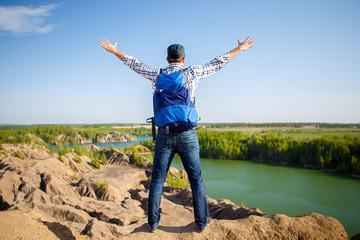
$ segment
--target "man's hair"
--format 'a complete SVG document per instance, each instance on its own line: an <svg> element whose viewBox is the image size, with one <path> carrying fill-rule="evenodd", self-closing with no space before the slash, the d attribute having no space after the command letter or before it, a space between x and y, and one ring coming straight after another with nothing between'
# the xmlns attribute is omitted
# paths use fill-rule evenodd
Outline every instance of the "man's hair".
<svg viewBox="0 0 360 240"><path fill-rule="evenodd" d="M183 58L179 58L175 59L168 58L168 62L171 63L181 63L184 57Z"/></svg>

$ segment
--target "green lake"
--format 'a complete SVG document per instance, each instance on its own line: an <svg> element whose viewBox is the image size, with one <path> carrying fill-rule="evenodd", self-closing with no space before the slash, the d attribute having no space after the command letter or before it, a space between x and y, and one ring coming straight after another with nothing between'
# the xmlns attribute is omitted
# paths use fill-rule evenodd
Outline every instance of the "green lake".
<svg viewBox="0 0 360 240"><path fill-rule="evenodd" d="M337 174L314 170L264 163L259 163L251 161L229 160L205 159L201 158L202 164L203 177L206 189L207 195L214 199L228 199L239 205L243 202L246 207L251 208L255 207L268 214L284 214L292 217L303 214L314 212L333 217L340 221L344 226L350 238L353 234L360 233L360 180ZM173 161L171 166L179 169L183 169L180 158L176 156Z"/></svg>

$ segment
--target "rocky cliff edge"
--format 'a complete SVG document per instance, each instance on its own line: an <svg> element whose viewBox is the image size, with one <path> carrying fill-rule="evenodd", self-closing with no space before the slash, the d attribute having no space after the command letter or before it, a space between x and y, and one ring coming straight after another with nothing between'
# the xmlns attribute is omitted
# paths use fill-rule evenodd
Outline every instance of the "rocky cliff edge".
<svg viewBox="0 0 360 240"><path fill-rule="evenodd" d="M117 160L110 161L111 164L105 165L99 170L90 165L91 159L87 156L78 156L74 153L69 153L60 158L55 154L50 154L49 150L44 147L33 145L24 145L14 146L10 144L3 144L0 154L0 211L0 239L89 239L157 239L295 239L348 239L347 235L342 225L334 218L314 213L310 213L295 217L290 217L280 214L268 215L255 208L246 208L240 207L228 200L216 200L208 198L209 210L213 221L206 231L200 233L196 232L193 216L191 189L179 190L166 186L161 206L162 215L159 230L155 233L148 233L146 211L147 213L148 182L152 169L131 165L127 155L116 153ZM115 158L109 153L106 158ZM172 169L173 173L177 171Z"/></svg>

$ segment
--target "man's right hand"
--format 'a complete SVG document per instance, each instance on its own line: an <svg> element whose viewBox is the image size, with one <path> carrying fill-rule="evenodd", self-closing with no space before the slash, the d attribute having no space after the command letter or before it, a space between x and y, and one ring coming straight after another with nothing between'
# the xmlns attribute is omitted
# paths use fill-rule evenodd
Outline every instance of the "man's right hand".
<svg viewBox="0 0 360 240"><path fill-rule="evenodd" d="M101 46L106 50L111 53L115 53L116 49L117 50L116 48L117 42L113 45L106 39L102 39L101 42Z"/></svg>

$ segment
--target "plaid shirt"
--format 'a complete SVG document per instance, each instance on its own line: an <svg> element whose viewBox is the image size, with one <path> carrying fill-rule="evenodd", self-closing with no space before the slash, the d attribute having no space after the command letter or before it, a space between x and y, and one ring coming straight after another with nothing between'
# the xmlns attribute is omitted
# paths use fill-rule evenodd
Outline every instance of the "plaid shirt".
<svg viewBox="0 0 360 240"><path fill-rule="evenodd" d="M168 74L182 70L183 70L187 77L188 85L190 93L191 100L195 105L195 99L196 89L198 84L200 80L211 75L216 72L222 69L230 60L229 53L225 53L217 57L208 63L203 65L191 66L185 68L183 64L173 63L169 64L166 68L162 69L162 73ZM161 68L151 67L146 65L137 59L125 54L124 59L124 64L128 66L137 73L153 82L156 82L157 77L160 73Z"/></svg>

